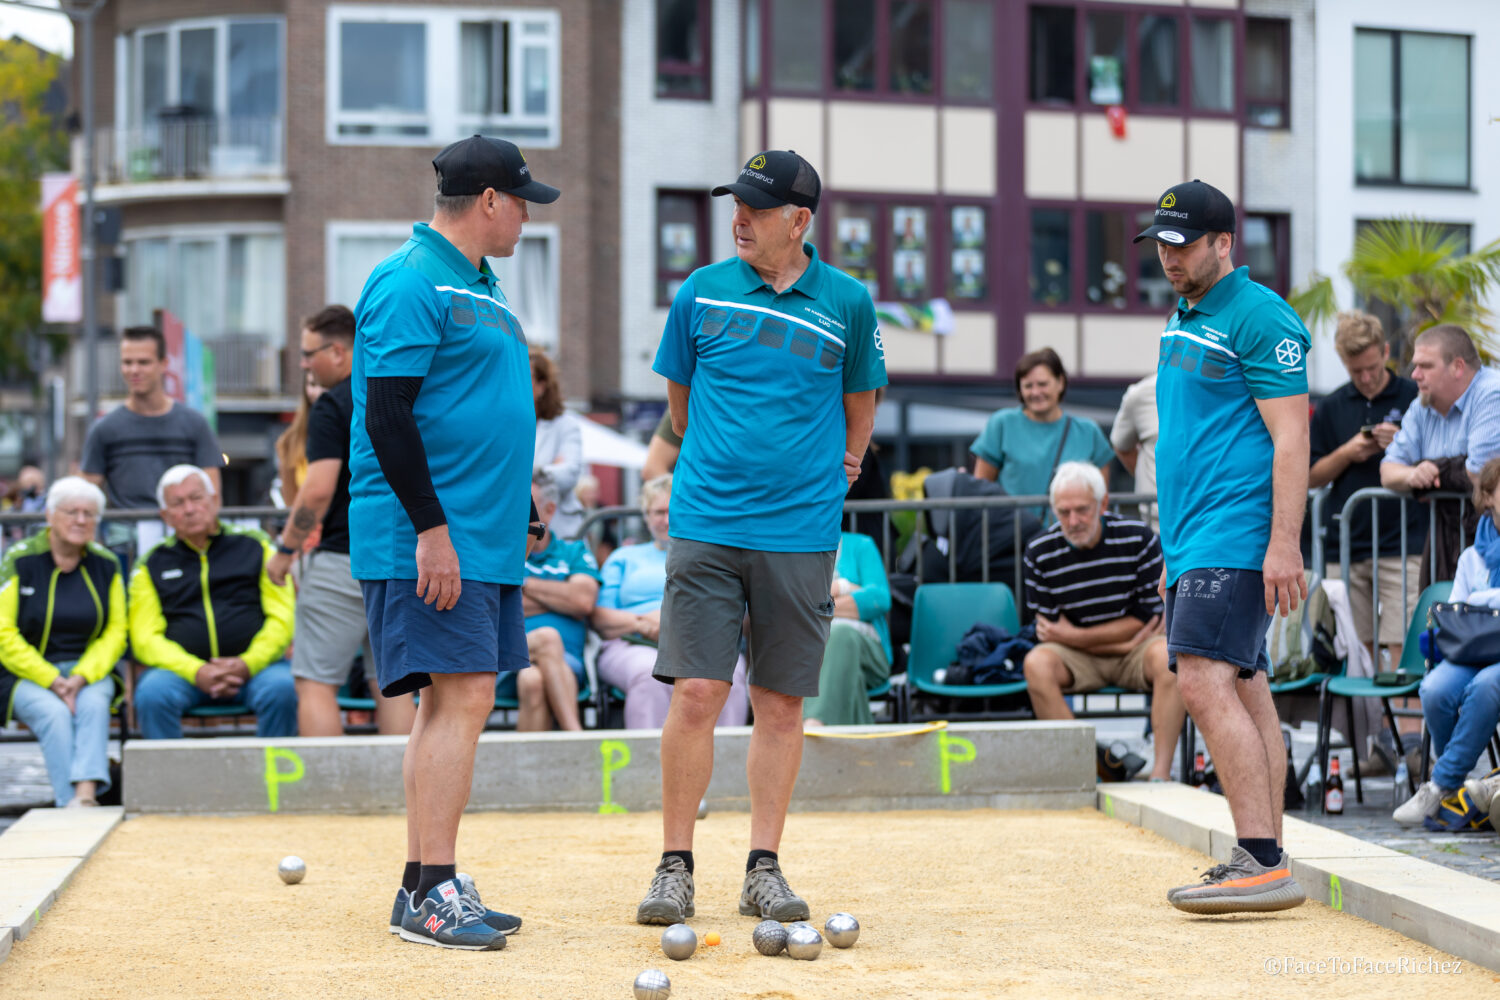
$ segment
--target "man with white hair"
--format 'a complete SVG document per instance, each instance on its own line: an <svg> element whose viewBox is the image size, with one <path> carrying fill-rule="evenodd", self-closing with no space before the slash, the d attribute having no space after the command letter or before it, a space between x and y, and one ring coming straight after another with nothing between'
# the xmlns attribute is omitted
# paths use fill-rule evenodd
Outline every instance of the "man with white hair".
<svg viewBox="0 0 1500 1000"><path fill-rule="evenodd" d="M181 717L189 709L206 704L244 704L255 712L259 737L281 737L297 735L297 699L289 665L282 657L293 633L295 595L290 584L276 585L265 570L275 551L268 537L260 530L240 528L218 520L219 500L213 482L201 467L179 464L164 472L156 489L162 517L173 533L137 560L129 583L129 632L134 658L147 668L136 685L135 702L139 724L147 739L179 738L182 734Z"/></svg>
<svg viewBox="0 0 1500 1000"><path fill-rule="evenodd" d="M1072 719L1065 695L1092 691L1111 685L1151 693L1154 752L1151 780L1169 780L1173 749L1184 722L1185 711L1174 673L1168 668L1167 643L1162 627L1163 601L1157 590L1163 560L1158 537L1143 522L1108 512L1108 493L1100 469L1087 462L1066 462L1056 469L1049 491L1055 524L1028 544L1023 555L1026 610L1034 618L1039 642L1025 657L1024 670L1034 711L1038 719Z"/></svg>

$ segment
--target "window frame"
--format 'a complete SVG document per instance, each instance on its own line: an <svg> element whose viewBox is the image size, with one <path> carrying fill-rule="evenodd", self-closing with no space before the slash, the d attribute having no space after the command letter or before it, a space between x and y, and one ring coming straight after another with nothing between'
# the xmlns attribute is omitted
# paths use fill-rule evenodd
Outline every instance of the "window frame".
<svg viewBox="0 0 1500 1000"><path fill-rule="evenodd" d="M1351 158L1354 186L1366 188L1399 188L1444 191L1473 191L1475 171L1473 115L1474 109L1474 35L1454 32L1367 27L1355 25L1353 43L1361 33L1387 35L1392 42L1391 90L1393 143L1392 158L1392 178L1362 178L1359 174L1357 132L1353 137L1354 154ZM1401 94L1402 78L1402 53L1401 36L1418 35L1463 39L1465 44L1467 77L1465 91L1465 181L1455 184L1404 180L1401 175L1403 134ZM1356 78L1353 82L1357 90L1358 82Z"/></svg>
<svg viewBox="0 0 1500 1000"><path fill-rule="evenodd" d="M1253 103L1264 105L1275 104L1281 109L1282 123L1278 125L1261 125L1256 123L1250 114L1251 96L1249 92L1247 67L1241 68L1241 76L1246 82L1242 85L1241 106L1245 127L1267 130L1287 131L1292 128L1292 94L1291 77L1292 43L1291 21L1286 18L1246 16L1242 46L1242 62L1246 62L1244 52L1248 47L1249 34L1252 24L1265 28L1274 29L1277 35L1281 54L1281 72L1284 97L1279 101L1257 100Z"/></svg>
<svg viewBox="0 0 1500 1000"><path fill-rule="evenodd" d="M1271 225L1272 249L1276 262L1276 269L1271 282L1260 281L1285 299L1291 293L1291 239L1290 234L1291 214L1286 212L1269 212L1247 211L1242 216L1235 240L1235 250L1236 266L1248 265L1243 250L1242 238L1248 223L1252 219L1266 219ZM1252 279L1259 281L1253 274Z"/></svg>
<svg viewBox="0 0 1500 1000"><path fill-rule="evenodd" d="M1088 16L1096 14L1120 15L1123 19L1126 54L1122 107L1131 114L1237 121L1241 118L1244 85L1243 54L1245 19L1239 11L1173 7L1138 3L1108 2L1063 3L1038 0L1025 5L1026 31L1024 110L1052 111L1069 110L1085 114L1104 114L1109 105L1089 101L1089 71L1086 48ZM1031 95L1032 59L1030 30L1032 9L1057 8L1073 10L1074 81L1072 101L1055 99L1033 100ZM1192 53L1191 39L1193 21L1229 21L1233 31L1231 49L1236 59L1233 77L1235 90L1228 109L1197 108L1192 104ZM1173 104L1142 104L1139 95L1140 86L1139 55L1141 20L1146 17L1166 18L1177 22L1177 101Z"/></svg>
<svg viewBox="0 0 1500 1000"><path fill-rule="evenodd" d="M527 149L554 149L561 145L561 17L556 9L506 7L474 8L443 6L348 4L338 2L327 7L325 18L325 142L338 146L440 146L478 131L508 139ZM425 109L420 113L346 111L341 108L341 27L346 23L424 24L424 57ZM523 93L524 48L545 48L549 83L547 111L540 115L514 111L507 115L480 116L460 111L461 24L506 21L513 25L506 69L518 101ZM426 134L344 134L340 126L424 124ZM545 129L543 137L506 135L506 129ZM546 25L545 36L527 37L521 27L526 24Z"/></svg>
<svg viewBox="0 0 1500 1000"><path fill-rule="evenodd" d="M955 312L972 311L993 312L1000 304L1000 277L996 270L1000 258L996 251L997 207L993 199L960 195L903 194L840 191L824 195L819 217L826 221L815 228L813 241L823 262L842 271L834 246L837 237L832 224L834 204L849 204L874 207L876 213L876 224L871 236L873 269L881 292L877 301L923 304L934 299L944 299ZM906 299L895 295L893 254L895 249L893 210L900 207L922 208L927 212L927 295L917 299ZM977 207L984 212L986 230L979 250L984 254L984 295L976 298L957 298L950 294L952 255L955 245L951 230L953 208Z"/></svg>
<svg viewBox="0 0 1500 1000"><path fill-rule="evenodd" d="M218 287L216 292L221 304L227 299L229 270L228 245L231 237L276 236L282 240L284 264L287 244L286 228L281 222L261 221L233 221L224 223L194 223L133 227L121 231L120 242L128 270L131 244L148 240L166 240L169 252L167 274L168 300L173 298L176 277L173 273L172 256L179 244L185 242L211 242L216 246ZM116 317L123 317L122 326L134 321L129 313L130 293L128 285L115 295ZM278 349L284 347L284 332L281 326L266 331L267 344ZM210 346L223 333L192 330ZM288 293L287 274L283 268L282 279L283 313ZM151 308L173 308L167 303L161 303ZM180 309L172 310L181 318Z"/></svg>
<svg viewBox="0 0 1500 1000"><path fill-rule="evenodd" d="M1138 230L1132 220L1137 213L1149 214L1155 210L1155 203L1132 203L1113 201L1075 201L1055 199L1029 199L1025 203L1027 289L1024 300L1026 313L1079 314L1118 316L1162 315L1171 308L1139 302L1138 245L1131 242ZM1087 298L1087 215L1092 212L1116 213L1126 216L1127 223L1124 231L1126 260L1125 307L1115 307L1090 302ZM1035 209L1068 213L1069 219L1069 244L1068 261L1070 278L1068 299L1061 303L1051 304L1033 299L1029 289L1031 258L1031 214Z"/></svg>
<svg viewBox="0 0 1500 1000"><path fill-rule="evenodd" d="M672 61L663 59L660 48L660 23L663 0L655 0L654 8L655 82L654 98L658 100L684 100L709 102L713 100L712 7L711 0L694 0L698 9L698 39L702 56L701 65ZM702 89L699 93L667 91L663 93L661 80L664 74L696 77L702 80Z"/></svg>
<svg viewBox="0 0 1500 1000"><path fill-rule="evenodd" d="M778 88L770 69L775 43L775 4L769 0L762 0L759 10L760 25L758 85L751 86L746 81L750 73L742 67L741 82L743 96L765 99L777 97L831 101L894 103L994 108L998 97L982 98L946 94L944 36L946 24L946 0L924 0L929 6L931 30L929 54L932 86L929 93L917 93L894 89L890 84L892 38L890 21L892 5L901 0L870 0L875 16L874 65L875 87L867 91L841 89L835 85L835 12L833 0L805 0L821 12L826 48L823 54L822 79L819 88L804 90ZM992 54L1005 51L997 42L1005 20L998 6L990 25L990 95L1003 93L1000 61Z"/></svg>
<svg viewBox="0 0 1500 1000"><path fill-rule="evenodd" d="M215 29L214 66L215 70L213 119L218 123L230 120L228 71L230 53L229 28L238 24L269 24L276 27L279 62L278 108L274 116L283 123L286 117L287 59L287 36L285 16L248 14L185 18L143 24L116 34L116 67L115 120L118 129L140 129L155 124L144 119L142 106L144 61L142 47L145 36L160 33L167 35L164 98L164 107L180 105L180 38L183 31Z"/></svg>
<svg viewBox="0 0 1500 1000"><path fill-rule="evenodd" d="M675 280L685 280L693 271L710 263L710 197L704 189L662 187L654 189L653 210L652 247L654 280L653 285L653 298L658 308L670 308L674 297L663 294L663 283ZM687 270L668 269L665 265L661 255L662 197L676 197L691 198L694 204L695 258L693 265Z"/></svg>

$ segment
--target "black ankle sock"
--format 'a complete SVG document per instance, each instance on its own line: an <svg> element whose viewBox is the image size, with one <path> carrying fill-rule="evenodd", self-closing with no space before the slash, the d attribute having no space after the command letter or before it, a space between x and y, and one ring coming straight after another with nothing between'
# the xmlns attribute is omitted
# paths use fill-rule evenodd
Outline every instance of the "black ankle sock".
<svg viewBox="0 0 1500 1000"><path fill-rule="evenodd" d="M407 861L404 867L401 883L403 888L410 894L417 888L420 882L421 865L419 861Z"/></svg>
<svg viewBox="0 0 1500 1000"><path fill-rule="evenodd" d="M418 903L435 887L443 882L456 878L456 864L440 865L428 865L422 864L420 868L420 874L416 894Z"/></svg>
<svg viewBox="0 0 1500 1000"><path fill-rule="evenodd" d="M1239 838L1238 845L1252 855L1259 864L1269 868L1274 867L1279 862L1280 852L1274 838Z"/></svg>
<svg viewBox="0 0 1500 1000"><path fill-rule="evenodd" d="M694 863L693 854L691 850L685 851L669 851L663 852L662 857L663 861L671 857L675 857L682 860L689 874L692 874L694 870Z"/></svg>
<svg viewBox="0 0 1500 1000"><path fill-rule="evenodd" d="M778 856L776 852L756 849L750 851L747 862L746 867L747 872L753 869L757 862L762 858L768 858L774 861L778 861Z"/></svg>

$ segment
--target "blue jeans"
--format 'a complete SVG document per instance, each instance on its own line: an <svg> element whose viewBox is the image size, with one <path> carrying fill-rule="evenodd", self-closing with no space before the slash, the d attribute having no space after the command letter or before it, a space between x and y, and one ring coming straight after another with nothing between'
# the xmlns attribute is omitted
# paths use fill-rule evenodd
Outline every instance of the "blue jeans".
<svg viewBox="0 0 1500 1000"><path fill-rule="evenodd" d="M1420 693L1424 719L1430 733L1436 761L1431 778L1440 788L1453 789L1460 787L1478 760L1500 721L1500 664L1479 668L1458 665L1445 660L1429 671L1421 682Z"/></svg>
<svg viewBox="0 0 1500 1000"><path fill-rule="evenodd" d="M145 737L149 739L174 739L182 736L181 718L188 709L207 704L248 706L256 716L257 736L276 738L297 735L297 697L289 664L282 660L272 663L251 677L235 698L214 699L195 685L168 670L153 667L143 674L135 690L136 714Z"/></svg>
<svg viewBox="0 0 1500 1000"><path fill-rule="evenodd" d="M107 753L110 710L114 689L112 678L107 677L87 685L78 692L73 713L59 696L27 679L18 679L13 694L13 714L33 732L40 744L57 807L66 806L73 797L73 783L92 780L97 783L96 796L110 787ZM62 676L70 675L74 662L54 663Z"/></svg>

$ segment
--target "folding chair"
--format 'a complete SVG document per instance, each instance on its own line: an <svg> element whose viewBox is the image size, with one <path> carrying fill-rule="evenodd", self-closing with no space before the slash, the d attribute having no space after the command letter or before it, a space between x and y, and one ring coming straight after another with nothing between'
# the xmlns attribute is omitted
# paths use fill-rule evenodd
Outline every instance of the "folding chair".
<svg viewBox="0 0 1500 1000"><path fill-rule="evenodd" d="M902 688L906 720L914 719L913 700L920 695L946 698L961 702L982 702L988 699L1024 694L1027 686L1025 681L980 685L951 685L935 680L936 670L945 668L953 661L958 643L974 624L981 622L999 627L1013 633L1019 630L1019 619L1013 593L1005 583L929 583L919 586L915 593L906 685Z"/></svg>

